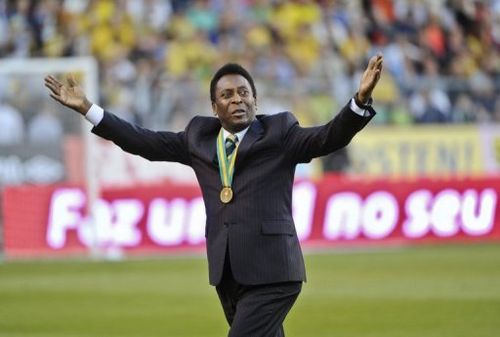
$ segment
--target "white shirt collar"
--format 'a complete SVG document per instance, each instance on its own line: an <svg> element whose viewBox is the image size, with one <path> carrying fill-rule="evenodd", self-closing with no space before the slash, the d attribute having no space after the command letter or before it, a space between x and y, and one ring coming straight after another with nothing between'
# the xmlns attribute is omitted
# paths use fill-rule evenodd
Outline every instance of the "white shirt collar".
<svg viewBox="0 0 500 337"><path fill-rule="evenodd" d="M237 136L238 140L238 142L241 142L243 138L247 132L250 126L248 126L248 127L240 131L235 134ZM231 133L225 129L223 128L222 127L223 132L223 136L225 140Z"/></svg>

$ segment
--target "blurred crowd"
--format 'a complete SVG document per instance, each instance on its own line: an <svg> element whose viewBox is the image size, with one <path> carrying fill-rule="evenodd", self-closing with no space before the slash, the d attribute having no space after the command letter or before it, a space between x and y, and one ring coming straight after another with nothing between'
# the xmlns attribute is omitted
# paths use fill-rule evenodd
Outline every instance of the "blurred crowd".
<svg viewBox="0 0 500 337"><path fill-rule="evenodd" d="M228 61L239 62L249 69L257 82L259 111L268 114L291 109L305 126L324 122L354 94L369 57L380 51L384 54L384 73L374 95L379 114L375 121L382 124L401 125L420 123L479 123L500 122L500 56L500 0L365 0L361 1L335 0L312 1L308 0L97 0L0 0L0 58L61 57L94 55L99 64L100 104L126 119L154 129L181 130L193 115L211 113L208 91L209 80L216 69ZM57 114L45 107L27 117L18 108L14 99L0 95L0 145L27 137L36 142L40 130L51 130L50 137L57 139L64 132Z"/></svg>

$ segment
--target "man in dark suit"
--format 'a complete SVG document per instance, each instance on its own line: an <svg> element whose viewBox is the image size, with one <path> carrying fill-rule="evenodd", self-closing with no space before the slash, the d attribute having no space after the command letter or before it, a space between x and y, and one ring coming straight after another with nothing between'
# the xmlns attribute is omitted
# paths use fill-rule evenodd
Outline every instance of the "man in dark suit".
<svg viewBox="0 0 500 337"><path fill-rule="evenodd" d="M364 127L375 114L370 104L372 92L380 77L383 58L381 54L371 58L360 82L359 90L344 108L328 124L303 129L291 113L285 112L272 115L257 115L257 93L252 77L244 68L236 64L227 64L217 71L211 82L210 93L214 117L194 117L182 132L155 132L128 123L88 101L81 89L71 76L65 85L50 75L44 80L52 98L85 116L94 126L92 132L115 143L124 150L153 161L175 161L193 167L200 185L206 209L206 238L210 284L215 286L230 328L229 337L273 337L284 336L282 324L297 297L306 278L304 263L292 216L292 189L295 168L298 163L309 162L312 158L328 154L347 145L355 134Z"/></svg>

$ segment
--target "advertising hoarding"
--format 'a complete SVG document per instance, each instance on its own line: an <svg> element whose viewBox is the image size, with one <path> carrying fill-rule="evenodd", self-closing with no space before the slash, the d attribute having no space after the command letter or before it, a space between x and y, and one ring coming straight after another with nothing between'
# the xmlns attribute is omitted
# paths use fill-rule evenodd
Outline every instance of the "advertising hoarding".
<svg viewBox="0 0 500 337"><path fill-rule="evenodd" d="M299 180L294 187L293 206L294 220L298 236L304 247L331 247L354 244L407 244L425 242L500 240L500 216L498 208L498 194L500 190L500 179L495 177L456 179L420 179L394 180L388 179L360 180L328 176L319 181ZM4 248L6 257L68 254L85 252L94 247L105 249L119 249L129 254L159 252L203 251L205 236L205 212L201 193L195 184L163 184L159 185L104 190L95 207L97 218L95 225L86 218L87 197L81 187L64 185L40 187L33 186L13 187L5 189L3 197L4 223Z"/></svg>

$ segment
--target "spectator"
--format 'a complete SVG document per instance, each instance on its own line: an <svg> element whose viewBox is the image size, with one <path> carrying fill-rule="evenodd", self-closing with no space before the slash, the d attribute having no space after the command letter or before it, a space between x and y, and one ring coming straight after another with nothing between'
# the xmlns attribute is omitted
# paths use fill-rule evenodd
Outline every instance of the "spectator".
<svg viewBox="0 0 500 337"><path fill-rule="evenodd" d="M24 121L20 112L12 106L7 103L0 98L0 145L8 145L19 144L23 142L24 136Z"/></svg>
<svg viewBox="0 0 500 337"><path fill-rule="evenodd" d="M52 105L47 101L41 111L30 120L28 126L28 138L30 142L34 144L55 143L60 143L63 136L63 127L61 123L60 118L55 116L56 112Z"/></svg>
<svg viewBox="0 0 500 337"><path fill-rule="evenodd" d="M398 125L412 123L480 123L500 120L499 102L500 1L366 0L361 1L265 0L238 1L234 0L128 0L118 1L64 0L60 1L0 0L0 57L49 57L94 55L98 62L103 105L114 107L128 118L150 128L175 130L190 118L185 111L210 114L202 109L206 104L203 93L207 90L210 74L223 63L230 61L242 63L261 80L268 96L263 98L261 103L279 107L285 102L306 123L316 123L328 107L334 107L346 99L358 82L360 67L371 55L380 50L385 54L385 74L377 89L379 112L378 123ZM322 110L308 105L311 97L321 97ZM18 104L13 104L28 115L23 119L30 120L33 112L27 112ZM182 99L186 92L195 97L188 101ZM279 88L286 88L289 95L285 96Z"/></svg>

